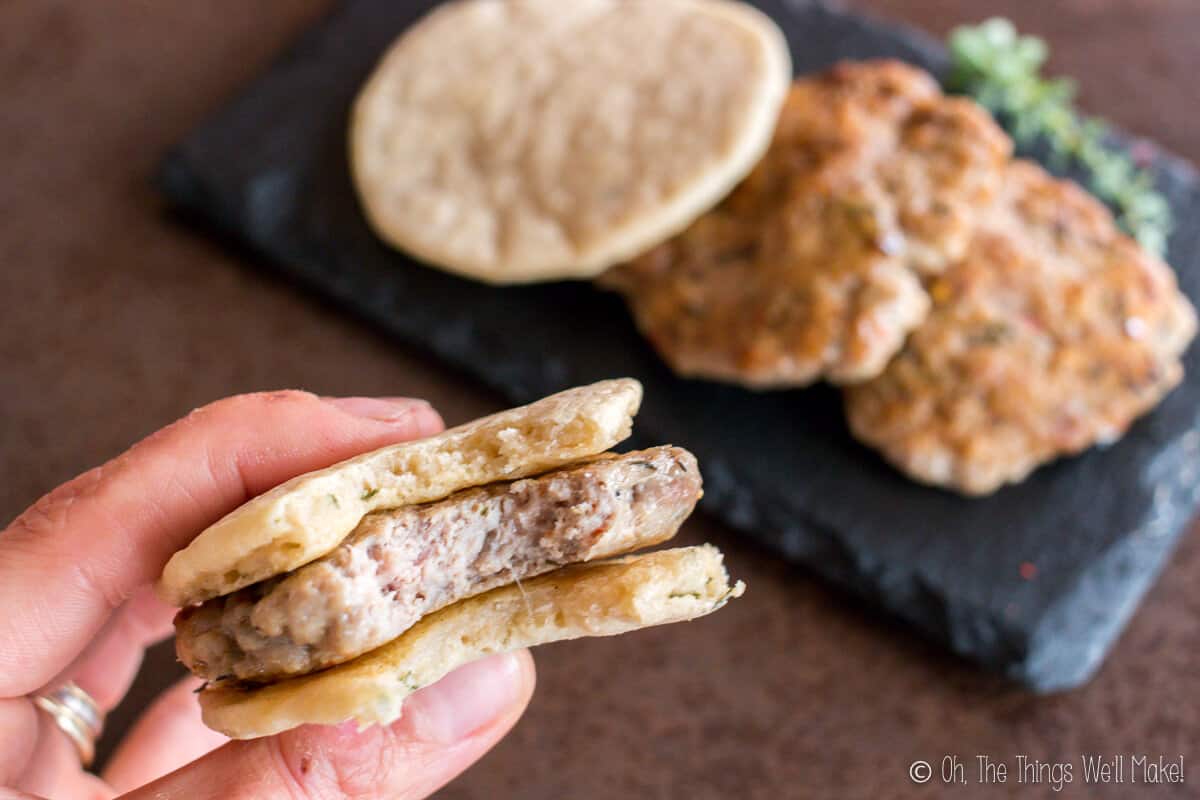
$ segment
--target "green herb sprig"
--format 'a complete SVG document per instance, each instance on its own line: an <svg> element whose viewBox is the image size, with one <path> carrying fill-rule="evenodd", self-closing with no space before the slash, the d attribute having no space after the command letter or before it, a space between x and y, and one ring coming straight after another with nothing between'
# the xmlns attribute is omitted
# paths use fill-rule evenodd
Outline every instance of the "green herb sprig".
<svg viewBox="0 0 1200 800"><path fill-rule="evenodd" d="M1155 190L1153 176L1128 157L1105 146L1107 127L1102 120L1080 116L1073 107L1077 88L1072 80L1061 78L1046 79L1040 75L1048 54L1046 42L1036 37L1019 34L1008 19L992 18L978 25L955 28L948 41L954 67L949 79L952 90L968 94L995 114L1022 147L1040 140L1046 144L1058 166L1078 166L1088 175L1090 190L1113 208L1119 225L1149 251L1163 256L1173 225L1170 207L1165 198Z"/></svg>

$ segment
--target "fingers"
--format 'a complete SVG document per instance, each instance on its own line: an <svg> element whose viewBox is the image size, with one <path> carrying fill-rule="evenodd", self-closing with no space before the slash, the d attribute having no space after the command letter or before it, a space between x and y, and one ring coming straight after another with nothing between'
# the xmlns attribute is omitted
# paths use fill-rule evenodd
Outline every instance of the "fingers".
<svg viewBox="0 0 1200 800"><path fill-rule="evenodd" d="M158 599L151 587L146 586L139 589L114 613L96 636L70 666L48 683L53 686L70 679L90 695L104 713L111 711L125 695L141 664L145 648L167 636L171 631L175 610Z"/></svg>
<svg viewBox="0 0 1200 800"><path fill-rule="evenodd" d="M527 651L494 656L465 666L407 700L402 718L391 726L374 726L358 732L353 723L335 727L306 726L271 738L230 743L189 766L125 796L130 800L205 800L274 797L335 799L340 798L414 800L428 796L478 759L511 728L529 701L535 681L532 660Z"/></svg>
<svg viewBox="0 0 1200 800"><path fill-rule="evenodd" d="M290 391L234 397L209 405L140 442L121 456L48 494L0 535L0 661L0 696L20 696L41 687L71 662L117 608L138 588L155 581L167 559L204 528L245 500L296 475L390 443L429 435L441 429L441 419L422 401L357 398L325 400L303 392Z"/></svg>
<svg viewBox="0 0 1200 800"><path fill-rule="evenodd" d="M0 785L6 786L13 785L26 768L32 756L37 742L38 720L39 714L32 703L26 698L9 698L0 700Z"/></svg>
<svg viewBox="0 0 1200 800"><path fill-rule="evenodd" d="M229 740L203 725L195 692L201 682L197 678L189 677L165 691L145 712L116 750L103 774L104 779L118 793L130 791L159 778L203 756Z"/></svg>
<svg viewBox="0 0 1200 800"><path fill-rule="evenodd" d="M10 783L13 788L46 798L69 798L83 800L106 800L114 795L96 776L82 771L76 748L45 712L37 712L32 738L33 744L32 753L22 774Z"/></svg>
<svg viewBox="0 0 1200 800"><path fill-rule="evenodd" d="M103 713L110 711L125 693L140 664L144 647L169 632L173 610L162 604L147 586L136 593L109 621L77 661L49 682L53 687L67 680L73 680L96 701ZM11 784L34 763L33 754L40 737L53 737L59 744L50 748L44 741L38 751L43 759L35 765L46 775L63 777L79 773L77 756L73 748L60 746L67 742L64 734L48 724L43 712L38 712L27 697L0 699L0 741L7 745L0 748L0 785ZM40 780L39 775L25 774L26 781Z"/></svg>

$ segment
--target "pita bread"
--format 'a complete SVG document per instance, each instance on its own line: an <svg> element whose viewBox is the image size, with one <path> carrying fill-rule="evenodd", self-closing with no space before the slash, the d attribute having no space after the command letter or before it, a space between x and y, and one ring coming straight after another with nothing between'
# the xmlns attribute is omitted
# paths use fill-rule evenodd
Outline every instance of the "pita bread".
<svg viewBox="0 0 1200 800"><path fill-rule="evenodd" d="M678 232L727 194L754 166L768 146L792 72L785 37L767 16L748 6L723 0L465 0L442 5L401 36L381 61L355 102L349 135L351 169L368 221L383 240L447 271L495 284L591 277Z"/></svg>

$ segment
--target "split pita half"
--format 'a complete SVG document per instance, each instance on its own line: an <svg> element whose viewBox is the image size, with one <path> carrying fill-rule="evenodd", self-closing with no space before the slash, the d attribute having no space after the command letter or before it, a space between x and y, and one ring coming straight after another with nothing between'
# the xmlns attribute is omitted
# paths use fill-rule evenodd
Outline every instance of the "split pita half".
<svg viewBox="0 0 1200 800"><path fill-rule="evenodd" d="M793 72L784 35L768 17L745 4L716 0L461 0L437 8L398 39L362 89L352 113L348 144L353 175L368 222L385 241L447 271L495 284L590 277L676 234L723 198L755 165L768 147Z"/></svg>
<svg viewBox="0 0 1200 800"><path fill-rule="evenodd" d="M334 549L370 511L435 501L461 489L537 474L605 452L628 436L643 393L638 381L624 378L579 387L454 428L436 436L380 449L293 479L249 501L208 528L169 560L157 587L162 599L179 607L201 602L300 567Z"/></svg>
<svg viewBox="0 0 1200 800"><path fill-rule="evenodd" d="M614 635L649 626L688 620L710 613L745 590L741 581L731 587L718 549L705 545L568 567L518 585L505 586L456 603L426 617L396 639L356 659L321 672L256 689L208 688L199 694L205 725L236 739L272 735L307 723L334 724L354 719L362 725L389 723L401 716L404 698L463 664L493 653L510 651L544 643L587 636Z"/></svg>

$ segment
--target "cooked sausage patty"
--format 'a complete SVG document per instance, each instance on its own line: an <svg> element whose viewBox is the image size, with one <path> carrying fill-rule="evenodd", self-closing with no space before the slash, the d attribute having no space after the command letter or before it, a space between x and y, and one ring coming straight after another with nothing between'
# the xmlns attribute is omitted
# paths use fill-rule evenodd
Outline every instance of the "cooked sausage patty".
<svg viewBox="0 0 1200 800"><path fill-rule="evenodd" d="M771 148L753 173L722 203L675 238L600 277L600 284L623 293L641 329L676 372L763 387L801 386L822 377L848 384L877 375L927 313L930 304L920 277L940 271L963 255L979 210L995 196L1012 143L983 109L968 100L944 97L929 74L896 61L843 63L820 75L796 81L785 104Z"/></svg>
<svg viewBox="0 0 1200 800"><path fill-rule="evenodd" d="M966 257L932 282L933 312L879 378L847 390L846 405L851 430L915 479L972 494L989 493L1007 482L1019 482L1037 465L1059 456L1118 439L1134 419L1155 406L1183 375L1180 358L1196 331L1196 313L1177 287L1173 271L1118 230L1108 209L1074 184L1053 178L1031 162L1016 161L1009 167L1002 195L986 214Z"/></svg>
<svg viewBox="0 0 1200 800"><path fill-rule="evenodd" d="M701 479L694 457L684 449L665 446L618 456L607 456L532 478L464 490L438 502L370 514L333 552L288 574L182 611L176 619L178 656L190 670L204 678L261 682L305 673L348 660L398 636L424 615L466 597L570 563L591 560L669 538L692 510L701 493Z"/></svg>

